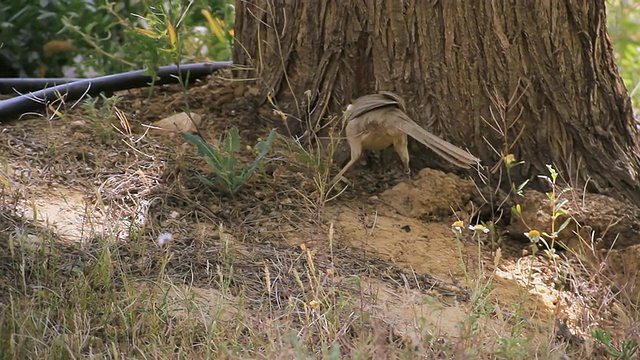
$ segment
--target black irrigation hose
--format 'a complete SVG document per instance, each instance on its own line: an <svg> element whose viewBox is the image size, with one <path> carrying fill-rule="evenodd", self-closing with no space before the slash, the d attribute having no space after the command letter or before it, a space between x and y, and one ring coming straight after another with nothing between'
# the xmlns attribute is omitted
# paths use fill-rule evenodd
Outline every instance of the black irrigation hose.
<svg viewBox="0 0 640 360"><path fill-rule="evenodd" d="M86 95L93 96L102 92L110 92L150 86L152 80L151 76L144 74L144 69L130 72L80 80L62 84L9 99L0 101L0 123L28 112L40 109L61 98L68 102L77 100ZM160 85L178 82L178 73L185 83L190 84L196 79L210 74L217 70L232 66L232 61L220 62L188 64L178 66L168 66L160 67L157 73L158 78L154 84ZM8 79L0 79L1 84Z"/></svg>
<svg viewBox="0 0 640 360"><path fill-rule="evenodd" d="M40 90L51 86L55 86L82 80L87 80L83 78L0 78L0 94L4 95L19 94L27 92Z"/></svg>

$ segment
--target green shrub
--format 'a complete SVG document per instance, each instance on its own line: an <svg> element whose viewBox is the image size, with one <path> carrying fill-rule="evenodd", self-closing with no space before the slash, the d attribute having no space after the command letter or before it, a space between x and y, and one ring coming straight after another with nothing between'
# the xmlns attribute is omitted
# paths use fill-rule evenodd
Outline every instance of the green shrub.
<svg viewBox="0 0 640 360"><path fill-rule="evenodd" d="M0 5L0 69L7 69L0 76L16 76L26 77L41 76L56 77L63 76L63 65L69 65L68 76L93 76L173 64L177 62L187 62L213 60L230 60L234 9L230 0L196 0L192 2L147 0L136 1L82 0L5 0ZM169 42L167 33L170 25L175 28L180 44L179 51L165 51Z"/></svg>
<svg viewBox="0 0 640 360"><path fill-rule="evenodd" d="M216 186L227 193L234 194L243 186L244 186L257 169L261 162L269 151L271 145L275 139L277 132L273 128L266 139L259 142L254 146L257 153L256 157L252 163L239 166L236 154L241 149L238 129L234 126L229 131L224 139L220 139L214 147L205 142L201 137L187 133L181 133L182 137L189 142L197 146L199 156L203 156L212 169L215 175L213 182L205 177L198 175L201 181L207 185L212 186Z"/></svg>

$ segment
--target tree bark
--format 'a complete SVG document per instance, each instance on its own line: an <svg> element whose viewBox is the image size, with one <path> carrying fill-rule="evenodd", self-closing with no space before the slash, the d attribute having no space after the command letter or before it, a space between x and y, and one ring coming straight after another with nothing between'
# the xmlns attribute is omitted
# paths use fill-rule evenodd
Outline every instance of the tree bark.
<svg viewBox="0 0 640 360"><path fill-rule="evenodd" d="M639 184L640 154L630 101L616 67L611 42L606 33L605 0L511 1L406 1L257 0L237 2L235 64L247 64L253 69L238 76L258 78L263 86L263 98L270 94L284 110L300 118L309 117L312 121L325 119L329 114L339 115L348 103L356 97L381 90L393 91L405 99L409 114L415 121L454 144L467 148L490 168L500 163L505 155L512 154L525 163L512 169L511 178L517 183L547 172L545 165L552 164L575 186L588 185L589 189L627 199L640 206L640 188ZM443 166L431 153L413 142L411 149L413 166Z"/></svg>

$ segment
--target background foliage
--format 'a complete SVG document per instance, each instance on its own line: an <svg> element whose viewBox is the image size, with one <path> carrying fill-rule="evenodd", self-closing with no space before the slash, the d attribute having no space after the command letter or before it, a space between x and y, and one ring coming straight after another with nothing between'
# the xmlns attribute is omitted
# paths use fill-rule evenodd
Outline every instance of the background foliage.
<svg viewBox="0 0 640 360"><path fill-rule="evenodd" d="M634 104L634 110L640 106L640 15L640 0L607 0L607 18L608 31L613 41L617 64L621 75L628 90Z"/></svg>
<svg viewBox="0 0 640 360"><path fill-rule="evenodd" d="M46 76L50 77L67 76L94 76L144 68L149 68L181 62L230 60L233 37L234 0L126 0L122 1L98 0L4 0L0 6L0 76ZM640 105L640 32L640 0L607 0L608 29L614 43L616 58L620 73L636 107ZM170 25L175 27L179 40L178 44L171 44L168 31ZM203 9L212 15L209 19Z"/></svg>
<svg viewBox="0 0 640 360"><path fill-rule="evenodd" d="M0 76L18 76L25 77L94 76L176 63L212 60L217 61L230 59L234 13L233 0L195 0L189 1L127 0L121 1L97 0L5 0L0 5ZM174 26L180 41L177 45L180 49L173 49L176 45L169 42L169 26ZM211 15L208 20L206 11Z"/></svg>

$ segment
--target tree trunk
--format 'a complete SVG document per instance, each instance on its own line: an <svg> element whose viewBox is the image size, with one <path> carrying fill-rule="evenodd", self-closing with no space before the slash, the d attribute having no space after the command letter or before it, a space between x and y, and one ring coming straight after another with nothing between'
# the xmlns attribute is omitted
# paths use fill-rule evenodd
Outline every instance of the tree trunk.
<svg viewBox="0 0 640 360"><path fill-rule="evenodd" d="M323 119L330 114L339 115L348 103L356 97L381 90L393 91L405 99L409 115L426 128L455 144L468 149L490 167L500 163L507 153L526 163L513 169L512 177L516 183L547 172L545 165L552 164L577 186L576 180L593 190L627 198L640 205L639 169L640 159L630 100L615 65L611 43L606 33L605 0L513 1L405 1L256 0L237 2L235 63L250 66L254 71L238 74L242 77L258 77L262 84L265 98L268 92L284 110L300 118ZM413 142L411 152L413 166L440 165L432 154Z"/></svg>

